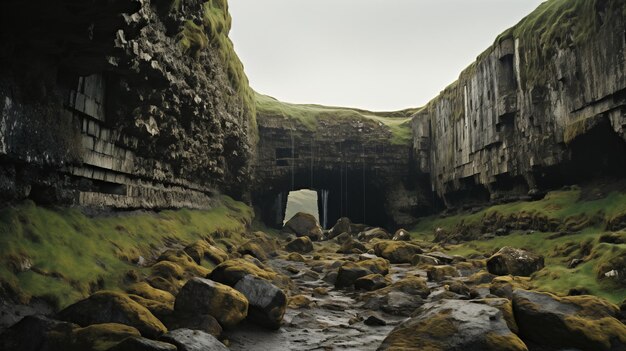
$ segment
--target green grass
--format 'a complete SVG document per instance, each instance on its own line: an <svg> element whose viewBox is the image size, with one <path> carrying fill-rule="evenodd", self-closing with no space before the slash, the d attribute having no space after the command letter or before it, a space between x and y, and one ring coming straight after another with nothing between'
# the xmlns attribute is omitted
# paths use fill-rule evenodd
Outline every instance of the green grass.
<svg viewBox="0 0 626 351"><path fill-rule="evenodd" d="M381 123L386 126L393 136L391 143L395 145L406 145L412 143L412 134L410 122L413 114L419 111L417 108L391 112L375 112L352 108L338 107L333 107L311 104L296 104L281 102L269 96L256 93L256 109L260 117L265 116L278 117L298 122L302 126L312 131L317 130L320 121L325 120L330 121L339 119Z"/></svg>
<svg viewBox="0 0 626 351"><path fill-rule="evenodd" d="M243 233L252 220L253 214L251 208L224 196L221 205L208 211L187 210L165 211L158 213L147 212L91 219L75 209L50 209L39 207L30 202L0 210L0 280L14 289L25 303L32 296L47 297L62 307L88 295L93 289L100 288L115 289L123 286L125 274L132 269L141 273L142 269L133 263L140 255L149 259L157 249L166 247L166 241L174 241L184 245L209 236L217 232L230 233L234 239ZM34 268L20 273L14 272L10 267L15 257L28 257L32 262Z"/></svg>
<svg viewBox="0 0 626 351"><path fill-rule="evenodd" d="M536 288L565 295L570 289L584 287L593 294L604 298L617 304L626 298L626 289L606 280L597 280L598 266L612 258L626 255L626 245L617 245L597 242L599 237L606 232L602 223L590 226L577 233L549 239L553 233L539 232L529 233L517 231L505 236L500 236L487 240L478 240L447 246L446 250L451 254L466 256L474 254L491 254L505 246L523 248L544 255L547 267L534 275L531 281ZM618 215L626 213L626 194L614 191L601 198L593 200L586 200L581 198L583 191L577 187L571 190L550 192L543 200L531 202L517 202L489 207L474 214L457 215L441 218L435 216L422 219L410 232L415 239L432 241L436 227L452 232L456 226L478 224L484 216L494 212L507 215L523 212L543 214L549 218L556 218L564 221L575 216L600 216L606 221ZM587 261L574 269L568 269L567 264L574 258L579 258L587 255ZM580 250L587 241L594 247L590 255Z"/></svg>

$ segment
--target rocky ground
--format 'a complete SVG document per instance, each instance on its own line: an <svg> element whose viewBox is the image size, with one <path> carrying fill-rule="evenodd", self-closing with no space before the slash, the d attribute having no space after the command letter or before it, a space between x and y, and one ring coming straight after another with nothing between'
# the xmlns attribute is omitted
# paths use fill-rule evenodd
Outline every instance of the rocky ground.
<svg viewBox="0 0 626 351"><path fill-rule="evenodd" d="M561 296L531 290L528 275L543 268L545 258L527 251L506 246L492 256L448 256L433 243L412 241L410 235L401 229L393 235L380 228L370 228L341 219L330 231L323 231L311 216L298 214L286 224L279 238L258 232L248 234L245 242L221 250L215 241L202 240L182 248L165 250L151 265L152 274L146 278L127 277L136 281L125 291L100 291L52 315L28 316L0 335L0 349L8 350L281 350L626 350L625 310L593 295ZM206 268L206 261L214 262L214 269Z"/></svg>

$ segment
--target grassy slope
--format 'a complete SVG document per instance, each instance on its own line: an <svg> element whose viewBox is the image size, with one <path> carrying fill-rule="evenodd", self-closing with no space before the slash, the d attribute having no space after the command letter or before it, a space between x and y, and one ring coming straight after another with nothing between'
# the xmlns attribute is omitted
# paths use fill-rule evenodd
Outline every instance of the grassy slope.
<svg viewBox="0 0 626 351"><path fill-rule="evenodd" d="M131 270L141 273L142 269L133 263L140 255L150 259L154 251L165 246L167 242L191 243L217 232L230 233L235 237L243 232L252 219L252 210L243 204L224 196L221 206L205 211L182 210L99 218L90 218L73 209L48 209L35 206L31 201L18 206L6 208L0 211L0 281L7 283L21 294L22 300L26 301L32 296L41 296L53 299L62 307L89 294L92 285L112 289L123 286L124 275ZM18 273L9 268L16 257L27 257L33 262L33 269Z"/></svg>
<svg viewBox="0 0 626 351"><path fill-rule="evenodd" d="M568 289L584 287L594 294L605 298L617 304L626 298L626 288L616 286L606 281L598 281L596 269L599 265L611 258L626 254L626 245L599 243L598 238L606 232L600 224L599 226L587 228L581 232L552 239L547 238L553 233L535 232L531 234L520 232L487 240L474 241L447 247L447 251L453 254L463 255L492 253L503 246L525 248L544 255L546 259L546 268L534 275L532 281L538 288L559 293L567 293ZM532 202L518 202L490 207L474 214L452 216L443 218L433 217L424 218L411 232L414 237L423 240L432 240L434 229L441 228L451 231L460 223L478 223L483 216L495 211L504 214L510 214L523 211L542 213L551 218L567 219L569 217L581 214L592 216L599 213L606 219L626 212L626 193L612 192L600 199L589 201L581 199L581 189L575 189L567 191L557 191L549 193L543 200ZM593 247L589 260L574 269L568 269L567 265L573 258L582 257L580 248L589 241ZM626 238L626 232L620 233ZM570 252L566 249L575 248Z"/></svg>
<svg viewBox="0 0 626 351"><path fill-rule="evenodd" d="M392 133L394 137L391 142L398 145L410 144L412 138L410 120L410 116L420 109L408 109L400 111L390 112L374 112L351 108L304 104L294 104L281 102L271 97L256 93L256 109L259 115L277 116L295 120L310 130L315 130L318 125L318 121L325 119L349 119L360 120L367 119L376 121L382 123L387 126Z"/></svg>

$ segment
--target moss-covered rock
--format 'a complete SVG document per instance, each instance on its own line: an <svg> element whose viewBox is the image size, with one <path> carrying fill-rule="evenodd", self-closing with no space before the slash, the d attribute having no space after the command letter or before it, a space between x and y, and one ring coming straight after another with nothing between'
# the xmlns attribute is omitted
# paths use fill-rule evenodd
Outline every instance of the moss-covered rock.
<svg viewBox="0 0 626 351"><path fill-rule="evenodd" d="M219 248L214 246L210 244L204 240L199 240L185 247L184 251L198 264L200 264L202 259L205 258L209 260L215 264L219 264L228 259L228 254Z"/></svg>
<svg viewBox="0 0 626 351"><path fill-rule="evenodd" d="M102 291L94 294L88 298L78 302L66 308L58 313L58 318L64 320L72 322L82 326L88 326L93 324L110 323L118 323L127 325L135 328L140 331L142 335L151 338L157 338L167 330L163 324L146 308L134 301L125 294L108 291Z"/></svg>
<svg viewBox="0 0 626 351"><path fill-rule="evenodd" d="M287 221L283 227L283 232L296 235L297 237L308 236L312 240L320 240L322 237L322 230L317 220L313 215L307 213L297 212L292 218Z"/></svg>
<svg viewBox="0 0 626 351"><path fill-rule="evenodd" d="M87 350L100 351L105 351L118 344L129 337L139 337L140 335L139 331L135 328L126 325L115 323L105 323L101 324L95 324L82 328L75 329L71 335L71 344L67 345L66 350L79 351Z"/></svg>
<svg viewBox="0 0 626 351"><path fill-rule="evenodd" d="M495 254L488 259L487 264L487 268L490 273L497 275L507 275L528 276L544 267L544 260L543 256L535 254L529 251L510 247L503 247Z"/></svg>
<svg viewBox="0 0 626 351"><path fill-rule="evenodd" d="M360 290L372 291L383 288L389 285L389 281L381 274L370 274L363 277L361 277L355 280L354 285L355 289Z"/></svg>
<svg viewBox="0 0 626 351"><path fill-rule="evenodd" d="M344 288L353 286L353 285L358 278L364 277L370 274L377 274L386 275L389 271L389 263L387 260L380 258L376 258L372 259L369 259L357 262L346 262L339 268L337 278L334 285L338 288Z"/></svg>
<svg viewBox="0 0 626 351"><path fill-rule="evenodd" d="M528 350L526 346L508 327L499 309L483 304L454 300L444 300L427 304L417 310L412 318L400 324L387 336L378 350L429 350L433 351L444 350L463 350L524 351Z"/></svg>
<svg viewBox="0 0 626 351"><path fill-rule="evenodd" d="M193 313L208 314L214 316L222 326L229 328L233 327L243 320L248 315L248 301L245 296L236 290L228 286L208 279L198 278L193 278L185 284L176 298L175 305L175 311L178 313Z"/></svg>
<svg viewBox="0 0 626 351"><path fill-rule="evenodd" d="M560 349L565 348L573 348L589 350L615 350L626 349L626 326L616 319L619 311L618 307L596 297L590 296L573 296L560 298L552 294L523 290L514 290L513 295L513 308L521 336L540 345L544 345Z"/></svg>
<svg viewBox="0 0 626 351"><path fill-rule="evenodd" d="M107 351L177 351L176 346L172 344L148 339L141 337L132 336L125 339L114 347Z"/></svg>
<svg viewBox="0 0 626 351"><path fill-rule="evenodd" d="M34 315L25 317L11 327L0 333L0 350L26 350L30 351L45 350L57 350L70 343L72 331L80 327L76 324L54 320L44 316L38 315Z"/></svg>
<svg viewBox="0 0 626 351"><path fill-rule="evenodd" d="M413 256L417 254L422 254L423 250L418 246L407 242L401 241L382 241L374 244L374 250L376 255L388 259L392 263L411 263Z"/></svg>
<svg viewBox="0 0 626 351"><path fill-rule="evenodd" d="M382 228L377 227L375 228L367 229L367 230L360 232L357 236L358 240L365 242L369 242L375 239L386 240L392 239L392 235Z"/></svg>
<svg viewBox="0 0 626 351"><path fill-rule="evenodd" d="M366 253L368 250L366 246L362 243L351 238L351 237L342 242L340 249L336 251L338 252L336 253L351 254L359 254Z"/></svg>
<svg viewBox="0 0 626 351"><path fill-rule="evenodd" d="M234 286L240 279L247 275L251 275L271 281L280 286L285 286L288 282L288 278L280 275L275 272L268 267L263 266L263 269L256 264L244 258L234 259L228 260L217 266L206 278L231 286Z"/></svg>
<svg viewBox="0 0 626 351"><path fill-rule="evenodd" d="M303 236L295 239L289 242L285 247L286 250L290 252L304 253L308 253L313 251L313 245L311 239L307 236Z"/></svg>
<svg viewBox="0 0 626 351"><path fill-rule="evenodd" d="M458 277L461 275L456 268L452 266L446 265L438 265L436 266L432 266L426 269L428 279L431 281L439 282L444 280L450 277Z"/></svg>
<svg viewBox="0 0 626 351"><path fill-rule="evenodd" d="M212 335L199 330L183 329L176 329L165 334L160 340L176 345L178 351L228 351L228 348Z"/></svg>
<svg viewBox="0 0 626 351"><path fill-rule="evenodd" d="M128 297L142 306L146 308L156 317L163 322L163 318L164 318L172 314L173 310L173 301L172 304L145 298L139 295L129 294Z"/></svg>
<svg viewBox="0 0 626 351"><path fill-rule="evenodd" d="M145 282L140 282L130 285L127 289L128 293L140 296L146 299L157 301L164 303L164 304L173 306L175 299L174 295L164 290L157 289L151 286Z"/></svg>
<svg viewBox="0 0 626 351"><path fill-rule="evenodd" d="M184 277L188 279L192 277L202 277L207 275L211 271L204 267L201 266L192 259L185 251L181 250L167 250L160 255L158 259L159 263L168 261L176 265L181 268L183 273Z"/></svg>
<svg viewBox="0 0 626 351"><path fill-rule="evenodd" d="M531 287L530 279L525 277L509 276L503 276L501 277L497 277L493 279L489 287L490 293L497 296L510 299L512 298L513 291L516 289L530 289Z"/></svg>
<svg viewBox="0 0 626 351"><path fill-rule="evenodd" d="M288 304L289 308L296 309L306 308L310 308L314 303L310 298L304 295L295 295L288 298Z"/></svg>
<svg viewBox="0 0 626 351"><path fill-rule="evenodd" d="M234 287L238 291L242 293L247 299L249 303L248 318L252 322L269 329L279 329L287 306L287 298L285 293L279 288L269 282L269 281L249 275L241 279Z"/></svg>

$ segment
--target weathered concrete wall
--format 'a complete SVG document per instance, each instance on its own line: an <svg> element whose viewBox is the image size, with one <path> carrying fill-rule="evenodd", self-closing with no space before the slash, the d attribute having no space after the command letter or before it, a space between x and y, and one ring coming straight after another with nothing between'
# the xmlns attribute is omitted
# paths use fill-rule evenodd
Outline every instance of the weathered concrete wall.
<svg viewBox="0 0 626 351"><path fill-rule="evenodd" d="M42 202L132 208L211 207L215 191L223 191L238 195L243 192L240 185L248 179L252 129L253 112L236 89L220 50L228 49L209 42L191 55L180 46L181 30L188 21L202 19L203 1L188 1L174 13L167 2L133 1L95 1L77 5L72 2L23 2L15 0L0 4L0 38L5 49L0 56L0 199L9 200L32 198ZM41 19L25 29L19 18Z"/></svg>
<svg viewBox="0 0 626 351"><path fill-rule="evenodd" d="M594 13L578 14L572 25L584 25L581 16L592 16L593 28L577 28L588 36L577 41L567 36L582 35L568 31L551 48L539 45L542 33L517 35L514 29L504 35L473 64L460 75L459 79L447 88L413 118L414 147L420 172L430 175L435 190L450 206L464 202L494 200L513 195L525 194L530 190L550 188L591 177L615 174L623 176L626 159L624 144L626 140L626 55L624 3L609 1L596 4Z"/></svg>

